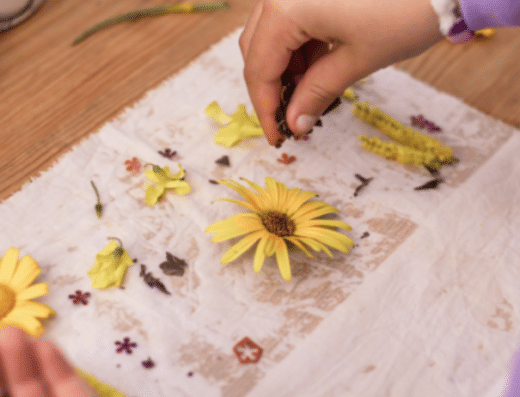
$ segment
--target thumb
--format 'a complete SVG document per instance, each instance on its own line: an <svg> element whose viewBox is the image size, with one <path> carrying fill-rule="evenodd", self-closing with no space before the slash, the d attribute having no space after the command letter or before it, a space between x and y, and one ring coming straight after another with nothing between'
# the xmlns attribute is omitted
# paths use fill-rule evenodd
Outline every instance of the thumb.
<svg viewBox="0 0 520 397"><path fill-rule="evenodd" d="M336 98L342 94L345 89L360 78L349 63L347 51L344 46L340 46L318 59L305 73L299 82L291 98L287 111L287 122L290 130L299 135L304 134L311 130L316 122L323 112Z"/></svg>

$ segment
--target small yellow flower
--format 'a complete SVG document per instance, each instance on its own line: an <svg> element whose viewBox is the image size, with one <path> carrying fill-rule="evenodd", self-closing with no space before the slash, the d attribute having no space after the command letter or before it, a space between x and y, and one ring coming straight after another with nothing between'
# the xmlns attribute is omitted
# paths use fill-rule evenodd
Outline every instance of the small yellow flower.
<svg viewBox="0 0 520 397"><path fill-rule="evenodd" d="M347 223L338 220L324 219L317 219L321 216L337 212L337 209L322 201L307 201L316 196L316 193L295 188L287 189L286 185L270 177L265 178L266 189L242 177L256 192L249 190L241 184L229 179L217 181L239 193L246 201L223 198L217 201L228 201L242 206L252 211L236 215L208 226L205 231L209 233L217 233L211 241L219 242L247 234L230 248L221 259L222 264L231 262L246 251L258 241L254 259L254 271L259 273L266 257L275 255L280 272L285 280L291 281L291 271L287 243L288 241L304 252L308 257L313 258L307 247L317 252L324 251L332 258L332 254L326 245L345 253L350 253L348 248L353 246L352 239L333 229L338 228L352 230Z"/></svg>
<svg viewBox="0 0 520 397"><path fill-rule="evenodd" d="M22 259L18 260L19 254L19 250L12 247L7 250L4 257L0 259L0 327L10 324L18 327L22 329L33 336L37 336L43 333L44 329L39 319L45 319L55 314L54 310L47 306L39 302L32 301L32 299L48 294L48 283L31 284L37 277L41 273L41 269L36 261L29 255L24 256Z"/></svg>
<svg viewBox="0 0 520 397"><path fill-rule="evenodd" d="M99 380L99 379L95 377L91 374L77 367L75 370L76 374L78 375L92 388L102 397L126 397L126 395L112 386Z"/></svg>
<svg viewBox="0 0 520 397"><path fill-rule="evenodd" d="M474 35L475 39L480 40L486 40L491 38L495 33L496 32L495 29L491 28L483 28L485 29L481 29L474 32Z"/></svg>
<svg viewBox="0 0 520 397"><path fill-rule="evenodd" d="M106 288L112 286L120 286L128 267L133 265L133 261L126 250L113 239L105 248L96 255L95 263L92 269L88 271L88 275L93 279L93 288Z"/></svg>
<svg viewBox="0 0 520 397"><path fill-rule="evenodd" d="M442 165L449 164L455 161L452 148L429 136L421 133L410 127L404 125L376 107L370 108L370 104L366 102L363 104L356 102L353 110L353 114L370 124L376 127L384 134L397 143L384 142L377 138L370 138L363 136L357 137L362 140L365 148L385 157L405 164L412 163L428 166L437 169Z"/></svg>
<svg viewBox="0 0 520 397"><path fill-rule="evenodd" d="M343 92L342 96L349 101L352 102L356 101L358 98L358 96L354 90L350 87L349 87Z"/></svg>
<svg viewBox="0 0 520 397"><path fill-rule="evenodd" d="M235 113L230 116L225 113L217 102L213 101L205 110L205 113L218 123L226 126L219 130L214 139L216 143L220 144L228 148L233 146L242 140L249 137L260 136L264 134L257 116L255 112L253 111L251 116L247 115L245 104L239 104Z"/></svg>
<svg viewBox="0 0 520 397"><path fill-rule="evenodd" d="M172 175L168 166L162 168L154 164L152 170L145 170L144 172L148 179L157 184L155 185L148 183L146 188L145 199L146 203L151 206L155 205L160 197L166 192L164 191L173 189L176 194L185 195L191 191L189 184L184 180L185 173L180 163L179 165L180 171Z"/></svg>

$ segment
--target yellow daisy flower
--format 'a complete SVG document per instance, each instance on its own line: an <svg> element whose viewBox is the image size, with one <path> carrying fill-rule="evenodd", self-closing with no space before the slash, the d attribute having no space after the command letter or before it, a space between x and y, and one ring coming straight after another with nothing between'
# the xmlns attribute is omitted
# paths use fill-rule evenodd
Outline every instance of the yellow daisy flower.
<svg viewBox="0 0 520 397"><path fill-rule="evenodd" d="M43 319L55 314L54 310L47 306L39 302L32 301L32 299L48 294L48 283L31 284L41 272L41 269L36 261L29 255L24 256L22 259L18 260L19 254L19 250L10 246L3 258L0 258L0 327L7 325L13 325L22 329L33 336L37 336L43 333L44 329L39 319Z"/></svg>
<svg viewBox="0 0 520 397"><path fill-rule="evenodd" d="M338 228L352 230L348 224L339 220L323 219L317 219L326 214L338 212L337 209L322 201L308 201L318 194L296 188L288 189L285 184L277 181L271 177L265 177L266 189L242 177L256 192L251 191L239 183L229 179L217 181L234 190L247 200L245 201L223 198L216 201L228 201L243 206L252 212L239 214L208 226L205 231L209 233L217 233L212 239L213 242L219 242L247 234L230 248L221 259L222 264L229 263L246 251L258 241L254 259L254 269L258 274L266 257L275 255L281 274L286 281L291 281L291 271L288 250L286 242L290 242L304 252L308 257L313 258L307 247L317 252L324 251L331 257L333 256L327 245L345 253L350 253L348 248L354 245L351 239L333 229Z"/></svg>

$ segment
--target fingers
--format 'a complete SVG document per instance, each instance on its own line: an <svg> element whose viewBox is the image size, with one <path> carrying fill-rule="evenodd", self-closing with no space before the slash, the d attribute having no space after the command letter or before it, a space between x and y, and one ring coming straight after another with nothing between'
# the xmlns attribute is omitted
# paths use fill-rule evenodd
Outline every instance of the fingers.
<svg viewBox="0 0 520 397"><path fill-rule="evenodd" d="M53 390L53 396L58 397L66 397L70 396L85 397L92 397L95 395L87 385L77 375L73 368L55 346L53 343L44 338L38 338L35 342L35 348L44 377L51 390Z"/></svg>
<svg viewBox="0 0 520 397"><path fill-rule="evenodd" d="M239 45L241 50L242 56L245 60L247 55L252 36L255 30L262 11L262 7L263 1L258 1L250 15L247 21L243 31L240 36L239 41Z"/></svg>
<svg viewBox="0 0 520 397"><path fill-rule="evenodd" d="M340 46L332 51L322 56L315 62L310 67L299 82L291 98L287 112L287 122L290 129L298 135L304 134L312 128L325 109L330 105L335 98L341 95L344 90L362 76L358 76L356 69L349 60L349 55L346 46Z"/></svg>
<svg viewBox="0 0 520 397"><path fill-rule="evenodd" d="M95 393L77 376L74 370L53 344L44 338L37 338L33 341L20 329L4 325L0 330L0 360L2 372L2 379L4 383L0 383L0 393L8 391L10 397L41 397L45 396L62 397L95 397Z"/></svg>
<svg viewBox="0 0 520 397"><path fill-rule="evenodd" d="M250 96L267 139L271 145L275 145L281 139L275 119L275 113L280 101L281 83L280 78L289 64L292 53L309 40L309 37L284 15L284 11L271 2L262 5L259 17L255 16L251 21L257 20L253 34L247 31L244 41L249 37L249 44L242 44L243 50L246 54L245 61L244 75Z"/></svg>
<svg viewBox="0 0 520 397"><path fill-rule="evenodd" d="M8 388L10 397L41 397L46 395L45 388L41 381L36 358L30 342L26 334L19 329L13 327L5 326L0 329L0 357L2 365L3 377L7 384L2 386Z"/></svg>

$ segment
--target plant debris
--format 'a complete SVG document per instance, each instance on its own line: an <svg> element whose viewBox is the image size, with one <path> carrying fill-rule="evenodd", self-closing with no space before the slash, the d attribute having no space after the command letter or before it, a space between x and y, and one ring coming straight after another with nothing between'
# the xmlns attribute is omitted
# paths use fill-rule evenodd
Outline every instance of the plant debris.
<svg viewBox="0 0 520 397"><path fill-rule="evenodd" d="M358 197L356 196L371 182L373 178L372 177L368 178L365 178L359 174L355 174L355 177L359 180L361 181L361 185L357 186L354 192L354 197Z"/></svg>
<svg viewBox="0 0 520 397"><path fill-rule="evenodd" d="M139 171L141 166L141 164L137 158L135 157L134 157L130 160L126 160L125 163L127 172L128 171Z"/></svg>
<svg viewBox="0 0 520 397"><path fill-rule="evenodd" d="M124 351L128 354L132 354L132 349L137 347L137 343L133 342L130 342L130 338L129 337L125 337L123 341L123 342L117 341L116 340L115 345L119 347L116 350L117 353L120 353Z"/></svg>
<svg viewBox="0 0 520 397"><path fill-rule="evenodd" d="M432 180L431 180L420 186L414 188L414 190L423 190L434 189L442 182L444 182L442 178L436 178Z"/></svg>
<svg viewBox="0 0 520 397"><path fill-rule="evenodd" d="M216 180L210 179L209 182L213 184L219 184Z"/></svg>
<svg viewBox="0 0 520 397"><path fill-rule="evenodd" d="M146 265L142 264L141 263L141 268L140 277L143 277L144 280L147 285L151 288L157 287L160 291L164 293L169 295L171 294L166 288L162 282L157 278L154 277L151 272L146 272Z"/></svg>
<svg viewBox="0 0 520 397"><path fill-rule="evenodd" d="M369 235L370 235L368 231L365 231L360 237L360 239L363 239L369 237Z"/></svg>
<svg viewBox="0 0 520 397"><path fill-rule="evenodd" d="M230 166L230 161L228 156L226 155L223 156L215 161L218 164L224 166Z"/></svg>
<svg viewBox="0 0 520 397"><path fill-rule="evenodd" d="M225 1L213 1L215 2L199 3L193 3L189 2L181 4L169 5L163 5L155 7L145 8L132 11L109 18L91 27L78 36L71 45L74 46L81 42L95 33L103 29L125 21L136 21L143 18L163 15L175 13L190 13L207 12L221 10L229 7L229 4Z"/></svg>
<svg viewBox="0 0 520 397"><path fill-rule="evenodd" d="M141 363L144 368L149 369L155 367L155 364L150 357L149 358Z"/></svg>
<svg viewBox="0 0 520 397"><path fill-rule="evenodd" d="M169 148L167 148L163 151L158 151L158 153L162 155L164 157L169 158L167 159L171 159L178 153L175 151L171 151L171 149Z"/></svg>
<svg viewBox="0 0 520 397"><path fill-rule="evenodd" d="M428 120L422 115L417 115L419 116L411 116L410 118L413 126L417 126L421 128L425 128L430 132L438 132L442 131L441 127L438 126L434 123Z"/></svg>
<svg viewBox="0 0 520 397"><path fill-rule="evenodd" d="M93 187L97 197L97 203L95 206L96 213L98 218L101 218L103 210L103 207L100 201L100 197L97 189L93 181L91 181L92 187Z"/></svg>
<svg viewBox="0 0 520 397"><path fill-rule="evenodd" d="M87 305L88 303L88 299L91 295L89 291L84 293L83 294L81 290L76 290L74 294L69 295L68 298L71 299L74 305L80 304Z"/></svg>
<svg viewBox="0 0 520 397"><path fill-rule="evenodd" d="M167 260L159 265L165 275L183 276L185 269L188 265L186 261L175 256L168 252L166 252L166 256Z"/></svg>
<svg viewBox="0 0 520 397"><path fill-rule="evenodd" d="M292 155L293 156L289 156L285 153L282 153L281 158L276 160L279 162L287 165L290 164L296 160L296 157Z"/></svg>

